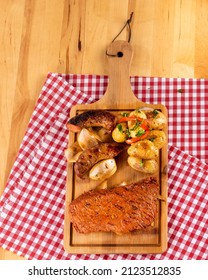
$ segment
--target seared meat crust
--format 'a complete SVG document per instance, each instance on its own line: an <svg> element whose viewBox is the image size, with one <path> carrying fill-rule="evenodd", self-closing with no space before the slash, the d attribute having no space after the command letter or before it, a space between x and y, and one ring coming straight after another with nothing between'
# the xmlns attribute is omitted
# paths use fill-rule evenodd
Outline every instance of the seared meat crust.
<svg viewBox="0 0 208 280"><path fill-rule="evenodd" d="M85 150L81 153L76 162L74 166L75 173L76 173L78 177L83 178L93 166L94 165L98 162L102 160L116 157L118 154L124 150L126 146L125 144L111 143L101 143L97 145L96 145L91 148Z"/></svg>
<svg viewBox="0 0 208 280"><path fill-rule="evenodd" d="M113 130L116 124L116 118L114 115L107 111L101 110L89 110L70 119L67 124L68 129L73 131L75 127L75 130L78 126L79 128L88 127L103 127L108 131L106 132L111 133Z"/></svg>
<svg viewBox="0 0 208 280"><path fill-rule="evenodd" d="M80 233L101 232L106 232L127 233L136 230L148 227L155 220L157 211L157 197L159 190L159 186L155 178L150 177L141 181L124 186L107 189L92 190L84 193L74 200L69 206L70 219L76 231Z"/></svg>

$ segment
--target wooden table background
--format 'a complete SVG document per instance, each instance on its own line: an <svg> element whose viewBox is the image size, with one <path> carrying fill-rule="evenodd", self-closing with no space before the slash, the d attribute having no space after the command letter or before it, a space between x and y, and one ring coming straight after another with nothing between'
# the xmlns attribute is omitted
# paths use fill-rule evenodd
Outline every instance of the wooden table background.
<svg viewBox="0 0 208 280"><path fill-rule="evenodd" d="M92 74L107 74L105 64L105 51L107 46L120 30L133 11L132 34L131 42L134 52L134 56L131 69L131 75L165 77L208 78L208 0L62 0L0 0L0 119L0 194L2 193L19 148L37 99L48 72ZM0 259L23 259L13 253L0 249ZM127 28L119 38L120 39L127 39Z"/></svg>

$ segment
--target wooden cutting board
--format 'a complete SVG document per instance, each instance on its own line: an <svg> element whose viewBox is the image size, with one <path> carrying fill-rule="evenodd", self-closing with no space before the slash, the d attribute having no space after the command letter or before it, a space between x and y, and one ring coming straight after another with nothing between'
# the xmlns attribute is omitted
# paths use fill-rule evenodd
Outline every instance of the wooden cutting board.
<svg viewBox="0 0 208 280"><path fill-rule="evenodd" d="M103 233L79 234L73 228L69 220L68 207L71 201L84 192L94 188L101 182L93 181L89 179L83 181L77 177L74 172L72 163L68 163L67 172L64 230L64 247L67 252L72 253L106 254L113 253L121 254L126 253L146 254L147 253L161 253L165 251L167 247L167 197L168 193L167 176L167 167L168 163L167 156L167 143L160 151L158 160L159 166L158 172L154 174L157 178L160 185L160 199L158 199L158 214L155 222L153 226L144 230L139 230L128 234L118 235L114 233ZM106 109L114 114L131 111L143 107L147 107L159 110L167 117L167 108L160 104L147 104L137 99L131 89L129 71L133 53L131 45L125 41L114 41L109 47L107 52L117 56L107 56L108 63L109 83L106 92L100 100L94 103L90 104L77 105L72 108L70 114L70 118L74 116L90 109ZM147 174L142 174L132 169L127 163L127 155L123 153L117 157L117 172L107 180L107 186L119 185L117 184L134 182L150 176ZM76 141L76 134L69 132L69 146ZM167 137L167 126L164 130Z"/></svg>

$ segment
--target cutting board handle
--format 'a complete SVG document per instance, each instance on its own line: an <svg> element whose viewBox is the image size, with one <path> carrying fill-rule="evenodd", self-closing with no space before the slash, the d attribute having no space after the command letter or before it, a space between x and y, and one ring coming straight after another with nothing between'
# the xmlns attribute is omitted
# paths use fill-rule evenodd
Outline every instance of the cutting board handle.
<svg viewBox="0 0 208 280"><path fill-rule="evenodd" d="M133 55L132 48L130 44L126 41L115 41L110 44L107 50L107 65L108 69L109 81L108 86L103 98L100 101L104 108L106 104L110 105L113 109L122 108L122 104L131 103L133 104L138 101L131 89L130 76L130 67Z"/></svg>

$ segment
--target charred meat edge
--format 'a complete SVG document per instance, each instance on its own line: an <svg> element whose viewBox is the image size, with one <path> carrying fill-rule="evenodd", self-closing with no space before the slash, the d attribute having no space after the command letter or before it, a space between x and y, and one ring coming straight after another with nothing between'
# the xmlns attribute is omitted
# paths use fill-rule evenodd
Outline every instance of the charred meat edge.
<svg viewBox="0 0 208 280"><path fill-rule="evenodd" d="M87 111L82 113L70 119L67 123L67 128L72 131L75 132L79 132L82 128L93 127L104 127L108 133L112 132L116 124L117 119L114 115L107 111L103 110L89 110Z"/></svg>
<svg viewBox="0 0 208 280"><path fill-rule="evenodd" d="M126 148L126 144L110 143L101 143L97 145L96 145L91 148L84 150L79 156L76 162L75 161L74 169L77 176L81 178L85 178L85 177L93 166L98 162L105 159L114 158Z"/></svg>

